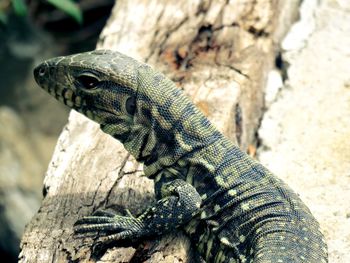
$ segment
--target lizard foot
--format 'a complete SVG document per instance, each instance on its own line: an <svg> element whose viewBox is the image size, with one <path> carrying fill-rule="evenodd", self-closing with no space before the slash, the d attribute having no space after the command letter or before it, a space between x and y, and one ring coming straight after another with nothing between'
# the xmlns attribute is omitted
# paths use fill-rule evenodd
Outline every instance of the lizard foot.
<svg viewBox="0 0 350 263"><path fill-rule="evenodd" d="M75 233L79 234L99 231L101 235L103 235L100 239L101 242L111 240L117 240L132 239L137 238L144 235L144 226L142 222L137 218L130 216L122 216L114 214L104 211L98 211L92 215L84 217L78 220L74 225L74 229Z"/></svg>

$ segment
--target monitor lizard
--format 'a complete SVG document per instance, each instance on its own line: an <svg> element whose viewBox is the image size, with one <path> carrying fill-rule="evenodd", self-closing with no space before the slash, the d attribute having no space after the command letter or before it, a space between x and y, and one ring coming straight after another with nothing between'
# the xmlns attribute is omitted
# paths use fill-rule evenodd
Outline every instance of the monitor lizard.
<svg viewBox="0 0 350 263"><path fill-rule="evenodd" d="M208 262L252 262L256 263L279 262L327 262L327 248L318 223L306 206L290 188L218 131L173 82L149 66L120 53L107 50L96 50L89 52L54 58L43 62L34 69L34 75L37 83L58 100L100 124L102 131L121 141L126 149L140 162L144 163L144 174L155 181L156 204L138 216L124 216L107 212L100 212L79 219L74 226L75 233L84 233L98 231L103 241L114 240L129 240L136 241L174 231L178 228L184 229L204 260Z"/></svg>

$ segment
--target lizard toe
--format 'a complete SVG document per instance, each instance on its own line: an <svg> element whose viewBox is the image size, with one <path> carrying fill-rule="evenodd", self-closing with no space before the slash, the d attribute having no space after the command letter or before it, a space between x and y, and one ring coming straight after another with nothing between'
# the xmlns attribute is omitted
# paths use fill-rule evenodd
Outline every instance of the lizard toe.
<svg viewBox="0 0 350 263"><path fill-rule="evenodd" d="M121 227L114 223L102 223L98 224L90 224L76 225L74 228L75 233L83 233L99 231L104 232L114 232L122 230Z"/></svg>
<svg viewBox="0 0 350 263"><path fill-rule="evenodd" d="M87 216L80 219L75 222L74 226L76 226L84 224L94 224L109 223L113 223L114 221L115 220L111 217L101 216Z"/></svg>

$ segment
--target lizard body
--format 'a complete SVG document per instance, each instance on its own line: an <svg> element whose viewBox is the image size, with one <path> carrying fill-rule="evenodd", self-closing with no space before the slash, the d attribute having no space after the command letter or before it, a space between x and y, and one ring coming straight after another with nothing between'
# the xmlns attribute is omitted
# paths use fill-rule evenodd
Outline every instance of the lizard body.
<svg viewBox="0 0 350 263"><path fill-rule="evenodd" d="M39 85L60 101L100 124L102 130L122 142L124 146L139 162L144 162L144 174L155 181L156 205L148 209L138 217L114 215L107 213L101 213L85 217L76 222L75 231L79 233L101 231L105 233L104 240L119 240L123 239L136 240L173 231L181 226L189 236L206 262L252 262L257 263L280 262L327 262L327 248L317 222L308 209L292 190L260 164L241 151L238 147L222 135L176 86L162 74L154 70L149 66L119 53L106 50L95 51L51 59L40 64L34 71L35 79Z"/></svg>

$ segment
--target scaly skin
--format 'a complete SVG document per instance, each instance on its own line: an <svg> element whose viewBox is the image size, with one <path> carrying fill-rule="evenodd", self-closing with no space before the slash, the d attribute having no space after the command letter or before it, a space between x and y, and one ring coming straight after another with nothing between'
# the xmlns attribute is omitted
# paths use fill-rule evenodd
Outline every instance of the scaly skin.
<svg viewBox="0 0 350 263"><path fill-rule="evenodd" d="M296 194L265 168L240 150L237 146L223 136L173 83L163 75L147 65L136 61L120 53L106 50L100 50L64 57L54 58L43 63L34 70L35 79L39 85L60 101L100 124L101 129L123 143L125 148L140 162L144 162L144 174L155 181L155 190L158 203L138 217L116 215L102 212L79 219L75 225L75 231L79 233L102 231L105 240L119 240L123 239L136 240L169 232L181 227L185 230L206 262L253 262L257 263L278 262L327 262L327 249L317 222Z"/></svg>

